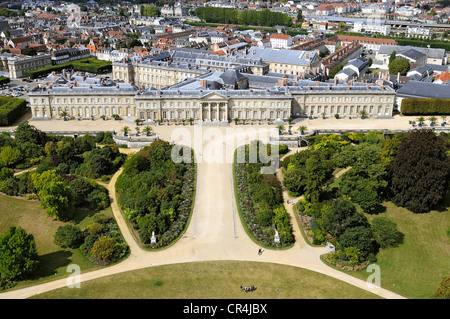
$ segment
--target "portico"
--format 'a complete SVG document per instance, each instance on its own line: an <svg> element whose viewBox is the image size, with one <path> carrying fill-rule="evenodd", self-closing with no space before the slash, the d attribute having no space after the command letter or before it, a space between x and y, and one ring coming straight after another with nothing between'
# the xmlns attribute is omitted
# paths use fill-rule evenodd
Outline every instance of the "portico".
<svg viewBox="0 0 450 319"><path fill-rule="evenodd" d="M224 121L222 122L228 121L228 102L218 101L209 101L207 102L201 102L201 119L205 121Z"/></svg>

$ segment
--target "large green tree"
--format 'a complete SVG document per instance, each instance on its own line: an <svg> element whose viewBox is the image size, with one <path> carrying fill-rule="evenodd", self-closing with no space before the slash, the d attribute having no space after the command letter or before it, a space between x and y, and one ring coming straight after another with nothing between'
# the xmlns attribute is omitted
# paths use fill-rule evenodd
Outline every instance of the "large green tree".
<svg viewBox="0 0 450 319"><path fill-rule="evenodd" d="M372 220L371 227L374 238L381 248L396 247L403 242L404 235L398 230L397 225L394 220L387 217L376 217Z"/></svg>
<svg viewBox="0 0 450 319"><path fill-rule="evenodd" d="M369 225L366 217L362 214L357 211L355 206L351 201L344 199L340 198L335 200L329 210L324 212L323 220L323 224L325 228L332 236L338 237L344 233L347 228L362 226L368 227Z"/></svg>
<svg viewBox="0 0 450 319"><path fill-rule="evenodd" d="M66 185L61 177L57 174L55 170L49 170L39 174L32 174L33 185L37 190L41 206L47 210L47 216L52 217L58 220L66 221L72 219L74 212L74 208L75 196L73 191Z"/></svg>
<svg viewBox="0 0 450 319"><path fill-rule="evenodd" d="M11 226L6 232L0 235L0 286L4 286L15 280L23 279L35 269L39 262L33 234L27 234L23 228Z"/></svg>
<svg viewBox="0 0 450 319"><path fill-rule="evenodd" d="M436 136L432 130L418 130L409 134L407 138L403 140L400 145L396 156L390 163L388 168L389 180L389 188L392 200L396 205L404 207L416 213L424 213L436 208L443 200L445 195L448 190L450 173L450 160L446 152L444 145L444 140L441 136Z"/></svg>
<svg viewBox="0 0 450 319"><path fill-rule="evenodd" d="M388 66L390 75L395 75L399 74L405 76L410 69L410 65L408 60L404 59L394 59Z"/></svg>

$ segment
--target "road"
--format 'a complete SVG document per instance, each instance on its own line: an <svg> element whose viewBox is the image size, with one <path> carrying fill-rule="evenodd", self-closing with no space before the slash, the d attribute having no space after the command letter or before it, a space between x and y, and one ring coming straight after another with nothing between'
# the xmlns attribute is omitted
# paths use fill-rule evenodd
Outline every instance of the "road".
<svg viewBox="0 0 450 319"><path fill-rule="evenodd" d="M222 260L265 262L276 263L309 269L341 280L385 298L404 298L386 289L371 287L364 281L327 266L320 260L320 255L330 251L324 247L312 247L304 241L297 223L293 222L294 235L297 240L292 248L284 250L272 250L266 249L262 255L258 255L259 246L248 237L233 206L232 157L220 156L227 153L227 149L234 149L236 139L238 144L246 143L242 139L242 132L231 133L224 128L214 128L215 135L210 133L207 138L203 135L202 143L196 143L193 147L198 161L197 172L198 183L194 215L186 231L185 236L168 249L153 252L144 250L137 244L117 204L114 185L121 172L121 169L114 175L108 186L112 202L112 210L122 233L131 250L130 256L125 260L115 265L102 269L81 274L81 282L128 271L150 267L177 263ZM68 283L66 279L62 279L51 282L0 294L0 298L26 298L59 288L66 287ZM291 216L291 220L295 221L291 205L285 203L285 207Z"/></svg>

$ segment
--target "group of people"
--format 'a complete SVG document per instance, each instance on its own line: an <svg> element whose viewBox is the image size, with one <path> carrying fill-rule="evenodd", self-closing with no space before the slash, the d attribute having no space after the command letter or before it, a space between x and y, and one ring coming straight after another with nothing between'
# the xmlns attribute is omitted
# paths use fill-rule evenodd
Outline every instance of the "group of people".
<svg viewBox="0 0 450 319"><path fill-rule="evenodd" d="M240 288L242 290L240 291L251 292L252 292L256 290L256 287L254 286L247 286L243 287L242 284Z"/></svg>

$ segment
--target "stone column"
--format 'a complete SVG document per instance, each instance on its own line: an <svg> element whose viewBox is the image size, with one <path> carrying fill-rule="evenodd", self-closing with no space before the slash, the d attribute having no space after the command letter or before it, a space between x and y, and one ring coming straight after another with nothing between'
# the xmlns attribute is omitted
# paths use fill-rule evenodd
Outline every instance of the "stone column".
<svg viewBox="0 0 450 319"><path fill-rule="evenodd" d="M227 115L227 104L225 101L223 104L223 121L227 121L228 120Z"/></svg>
<svg viewBox="0 0 450 319"><path fill-rule="evenodd" d="M208 120L211 121L212 120L211 111L211 104L209 101L208 106L209 111L208 116Z"/></svg>
<svg viewBox="0 0 450 319"><path fill-rule="evenodd" d="M217 107L217 113L216 117L217 121L220 121L220 104L222 104L218 102L216 103Z"/></svg>

